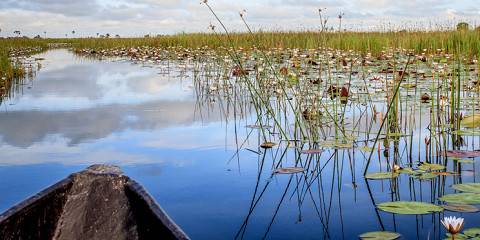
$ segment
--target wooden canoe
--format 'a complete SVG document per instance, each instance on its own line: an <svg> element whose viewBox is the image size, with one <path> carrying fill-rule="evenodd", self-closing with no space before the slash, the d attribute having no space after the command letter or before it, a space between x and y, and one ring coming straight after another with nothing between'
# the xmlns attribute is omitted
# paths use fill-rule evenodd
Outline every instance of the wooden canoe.
<svg viewBox="0 0 480 240"><path fill-rule="evenodd" d="M141 185L123 174L119 167L104 165L93 165L85 170L74 174L15 206L0 215L0 239L4 240L23 239L56 239L60 240L91 239L103 240L108 239L189 239L187 235L181 230L144 189Z"/></svg>

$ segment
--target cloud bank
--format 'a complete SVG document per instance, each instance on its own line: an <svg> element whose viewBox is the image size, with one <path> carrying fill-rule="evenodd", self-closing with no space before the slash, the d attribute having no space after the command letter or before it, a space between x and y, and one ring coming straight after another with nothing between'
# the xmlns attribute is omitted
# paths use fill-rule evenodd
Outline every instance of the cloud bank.
<svg viewBox="0 0 480 240"><path fill-rule="evenodd" d="M25 35L32 36L37 34L58 37L71 36L74 29L77 37L95 36L96 33L126 36L142 36L146 34L172 34L184 32L208 32L209 23L217 24L213 16L199 0L84 0L80 1L62 0L1 0L0 5L0 36L13 35L13 31L19 30ZM445 0L408 0L404 1L384 0L248 0L242 1L210 0L209 3L228 27L234 31L245 31L237 13L245 8L247 21L254 29L275 30L290 30L317 29L319 24L318 8L327 8L324 14L329 17L329 27L338 28L338 13L345 12L344 27L350 30L378 30L386 27L423 28L442 26L452 26L459 21L467 21L474 25L480 22L480 6L476 0L449 1Z"/></svg>

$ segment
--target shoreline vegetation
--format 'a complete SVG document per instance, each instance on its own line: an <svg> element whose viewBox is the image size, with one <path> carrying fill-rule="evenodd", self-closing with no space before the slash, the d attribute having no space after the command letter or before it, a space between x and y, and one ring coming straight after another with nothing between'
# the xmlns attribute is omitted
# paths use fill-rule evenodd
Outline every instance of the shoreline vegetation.
<svg viewBox="0 0 480 240"><path fill-rule="evenodd" d="M441 32L301 32L211 33L194 33L169 36L134 38L83 38L61 39L35 39L19 38L1 39L1 72L4 77L2 81L6 93L15 79L22 78L26 72L20 58L49 49L58 48L68 48L78 54L95 57L126 57L136 61L152 62L193 60L210 63L226 75L219 79L233 78L232 82L207 82L209 94L222 89L228 92L229 86L241 85L248 89L260 121L259 125L263 127L265 121L279 130L280 142L298 138L316 146L320 141L332 140L334 148L351 145L351 137L347 131L359 131L359 129L345 129L347 106L350 101L360 102L368 108L362 111L362 116L371 110L373 119L365 131L365 143L373 141L373 148L377 146L378 141L386 137L385 148L391 135L405 136L414 129L406 129L398 122L402 115L402 105L412 100L400 94L400 89L414 89L414 98L426 102L436 102L431 107L437 111L442 120L440 132L444 132L448 124L452 132L459 131L462 118L461 110L470 110L475 115L475 107L468 109L462 107L461 93L477 94L478 82L471 79L477 77L478 57L480 50L480 30L459 30ZM386 104L375 107L370 91L385 92ZM336 131L333 141L326 133L318 134L318 128L329 124ZM442 146L435 150L435 156L445 156L448 146ZM281 101L280 106L272 105L268 99L274 93ZM379 113L380 129L373 129L373 123ZM374 150L371 149L365 169L366 175ZM455 135L452 140L457 150L461 144ZM263 137L266 143L272 140L262 128ZM448 111L444 112L445 105L440 100L450 102ZM356 99L351 96L364 94L367 98ZM278 108L283 108L284 114L277 113ZM290 121L295 126L293 130L288 127ZM425 86L420 87L420 80L425 80ZM433 90L435 85L443 90ZM478 104L473 98L472 106ZM264 113L269 117L262 120ZM409 167L414 165L410 160ZM318 89L312 92L308 89ZM293 114L294 119L288 119ZM440 144L439 138L435 144ZM433 162L434 158L426 161Z"/></svg>
<svg viewBox="0 0 480 240"><path fill-rule="evenodd" d="M24 37L6 38L0 38L0 88L7 86L6 82L25 75L25 70L18 62L18 57L27 56L42 52L52 46L69 46L76 50L84 49L101 50L109 50L117 48L146 47L166 48L173 47L181 47L187 49L208 48L213 50L234 46L241 49L254 49L267 50L276 48L287 49L311 49L328 48L338 50L349 50L364 54L380 55L388 49L402 49L411 50L417 53L436 53L440 48L444 53L459 54L469 59L480 54L480 29L470 30L434 31L430 32L423 31L373 32L322 32L318 31L288 32L229 33L229 35L222 33L186 33L164 36L136 38L49 38L45 39L39 38L32 39Z"/></svg>

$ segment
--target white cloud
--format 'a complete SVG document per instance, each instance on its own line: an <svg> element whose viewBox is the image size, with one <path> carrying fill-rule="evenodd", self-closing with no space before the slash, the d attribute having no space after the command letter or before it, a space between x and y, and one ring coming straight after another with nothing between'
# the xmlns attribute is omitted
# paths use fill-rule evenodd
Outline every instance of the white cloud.
<svg viewBox="0 0 480 240"><path fill-rule="evenodd" d="M79 36L94 36L96 32L104 33L119 34L123 36L141 36L148 33L153 34L169 34L181 32L192 32L207 31L210 22L215 22L214 18L205 6L200 4L200 0L95 0L73 1L57 0L5 0L0 3L0 27L2 32L11 34L15 29L31 36L47 31L50 36L63 36L75 29ZM231 30L240 31L244 30L237 13L243 9L247 9L247 18L250 24L257 29L300 29L304 28L315 29L318 24L317 8L326 7L330 20L331 25L336 26L336 15L340 12L346 12L344 20L346 28L359 28L371 25L379 25L390 22L400 25L410 22L422 22L426 25L432 21L443 24L450 24L451 20L468 20L473 23L478 21L480 8L475 0L461 0L457 1L437 0L409 0L405 1L383 0L341 0L337 1L329 0L247 0L243 1L211 0L209 2L219 16Z"/></svg>

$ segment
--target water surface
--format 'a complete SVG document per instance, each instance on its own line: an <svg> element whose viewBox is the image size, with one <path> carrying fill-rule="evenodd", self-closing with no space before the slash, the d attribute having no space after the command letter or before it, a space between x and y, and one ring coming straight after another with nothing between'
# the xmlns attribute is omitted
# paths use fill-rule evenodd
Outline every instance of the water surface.
<svg viewBox="0 0 480 240"><path fill-rule="evenodd" d="M328 150L321 156L299 156L283 148L258 149L258 130L246 128L247 120L239 120L225 114L225 108L216 102L199 100L195 90L192 74L173 67L167 71L164 65L148 66L121 60L101 61L77 57L66 50L53 50L38 56L46 59L35 78L25 84L21 91L2 103L0 117L0 211L4 211L14 204L63 178L92 164L103 163L120 165L128 175L142 184L192 239L229 239L233 238L256 239L354 239L363 232L384 230L397 231L407 239L443 239L444 233L439 221L443 214L417 215L395 215L377 211L374 204L396 199L435 202L438 188L452 193L449 187L453 182L453 176L439 181L414 181L405 175L394 181L364 181L365 153L347 149ZM322 169L316 177L307 178L307 174L285 175L271 175L272 170L280 159L285 166L292 166L299 158L305 165L312 164ZM445 212L445 214L466 217L466 228L480 226L480 219L477 213L464 214ZM470 171L459 176L461 182L478 182L479 166L472 165ZM386 162L382 159L371 168L377 170ZM238 144L246 140L241 151L236 155ZM253 119L252 113L246 113L245 119ZM425 150L418 146L414 154ZM478 139L473 145L478 147Z"/></svg>

